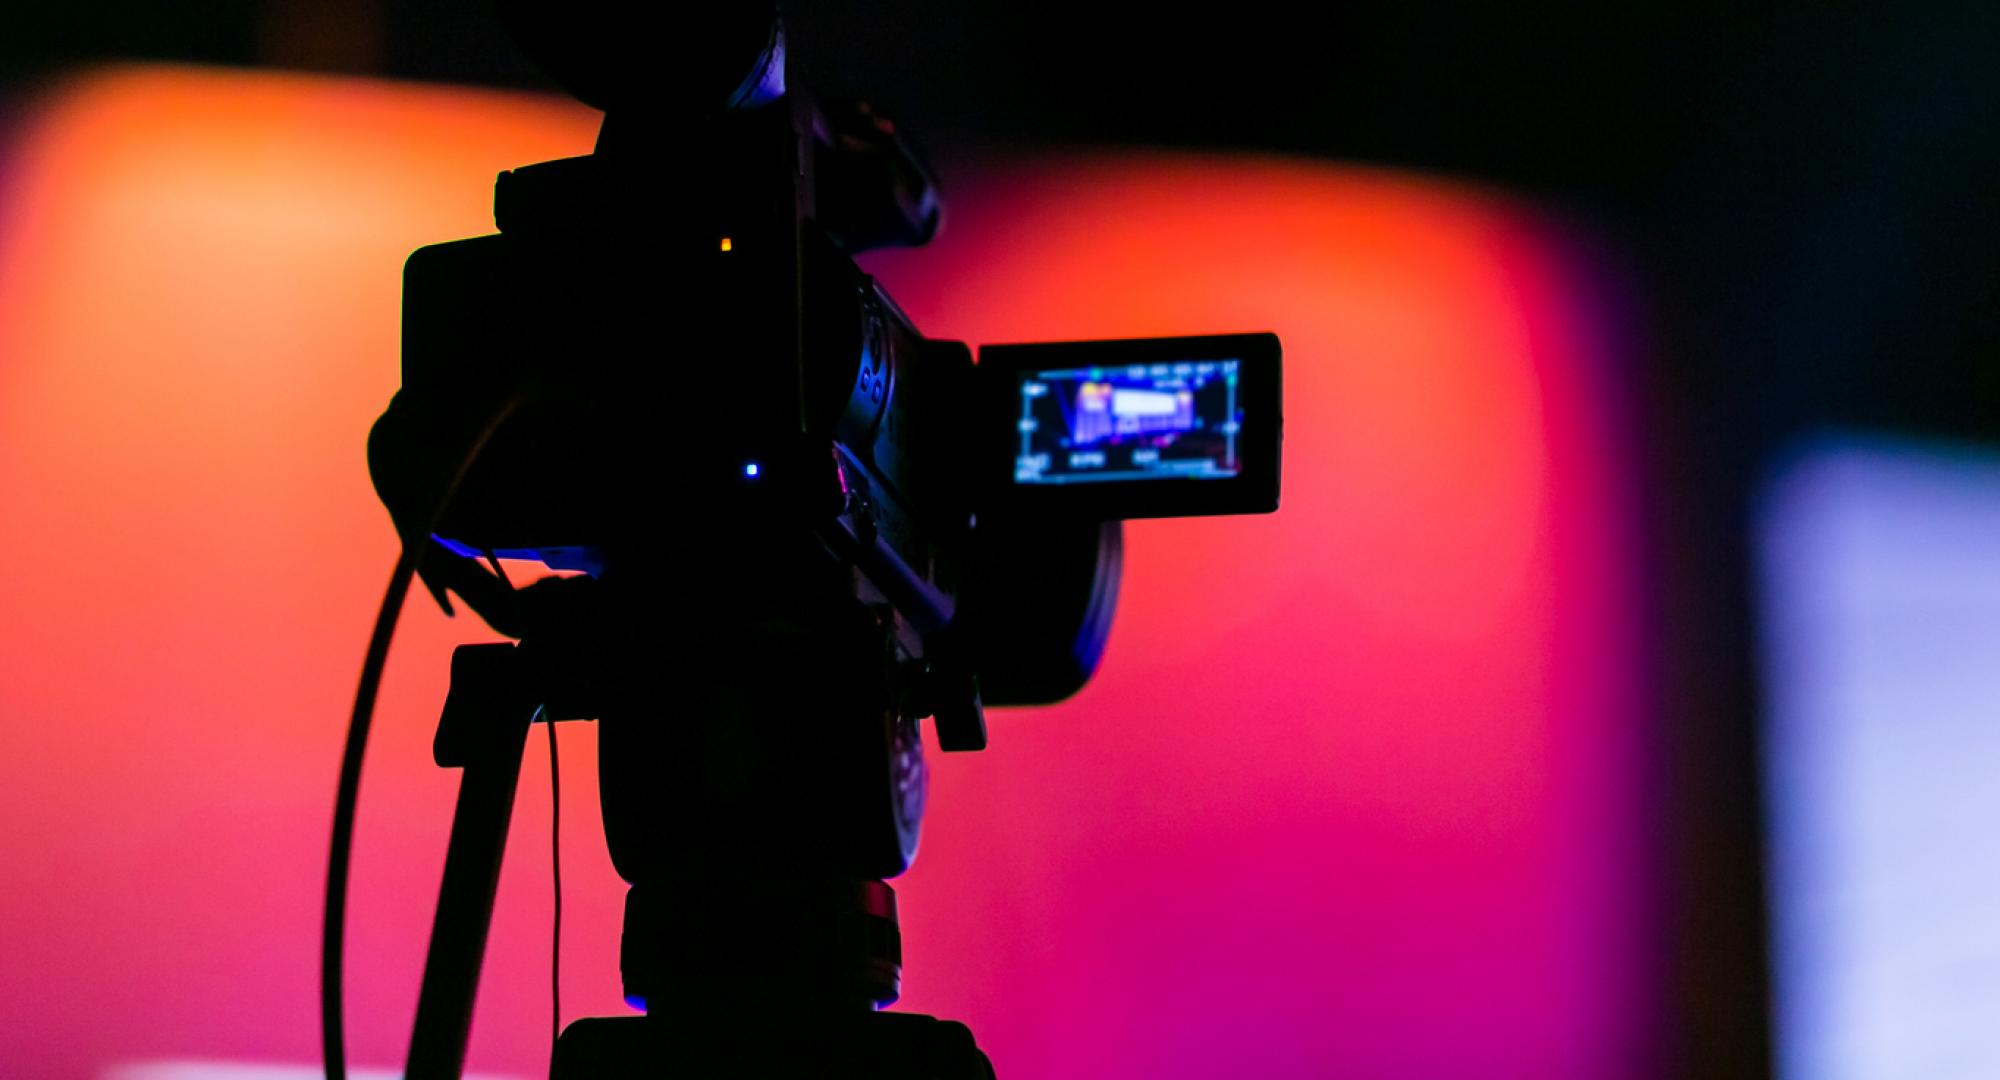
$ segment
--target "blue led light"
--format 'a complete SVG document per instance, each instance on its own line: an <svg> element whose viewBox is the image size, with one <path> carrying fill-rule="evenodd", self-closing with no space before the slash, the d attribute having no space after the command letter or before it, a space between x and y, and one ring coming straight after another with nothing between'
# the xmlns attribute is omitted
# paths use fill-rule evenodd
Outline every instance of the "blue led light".
<svg viewBox="0 0 2000 1080"><path fill-rule="evenodd" d="M759 463L754 462L744 464L743 471L746 478L757 478L761 471Z"/></svg>

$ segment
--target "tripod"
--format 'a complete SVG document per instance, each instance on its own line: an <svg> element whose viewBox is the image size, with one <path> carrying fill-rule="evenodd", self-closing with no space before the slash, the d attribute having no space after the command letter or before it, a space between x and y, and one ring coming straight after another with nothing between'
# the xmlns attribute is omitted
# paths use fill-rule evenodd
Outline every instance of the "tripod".
<svg viewBox="0 0 2000 1080"><path fill-rule="evenodd" d="M725 574L684 581L676 572L547 579L514 594L475 565L450 556L436 568L450 587L520 642L459 647L434 748L437 764L464 770L407 1069L412 1078L459 1076L523 748L532 723L597 717L607 843L628 891L621 961L625 995L645 1016L578 1020L561 1033L553 1062L554 1077L860 1076L915 1080L990 1079L993 1071L963 1024L874 1011L900 994L901 953L894 893L882 880L908 863L923 807L924 765L912 708L915 685L891 665L893 621L859 601L834 563L790 558L784 544L746 535L727 561L765 571L748 592ZM694 617L660 619L653 596L667 588Z"/></svg>

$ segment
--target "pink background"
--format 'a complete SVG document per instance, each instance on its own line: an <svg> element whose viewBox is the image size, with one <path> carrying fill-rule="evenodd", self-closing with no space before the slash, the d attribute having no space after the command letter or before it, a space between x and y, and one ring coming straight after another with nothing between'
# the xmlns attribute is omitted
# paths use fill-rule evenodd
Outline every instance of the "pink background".
<svg viewBox="0 0 2000 1080"><path fill-rule="evenodd" d="M923 855L903 881L907 1007L965 1019L1007 1077L1421 1076L1624 1077L1647 1074L1656 1037L1640 616L1631 457L1597 279L1556 230L1503 196L1425 177L1293 160L1188 154L1064 152L948 159L949 224L933 248L867 259L928 333L976 341L1273 329L1286 343L1285 507L1275 516L1131 525L1124 598L1100 676L1076 699L1053 709L995 714L989 753L937 757ZM128 68L72 79L30 105L0 156L0 704L0 1072L33 1077L93 1077L115 1062L316 1062L317 926L337 754L357 665L396 543L362 463L365 432L396 386L400 261L419 244L488 231L491 176L500 168L588 150L596 117L561 101L486 92L183 69ZM391 661L361 801L349 954L351 1059L392 1065L404 1049L456 778L428 763L451 643L492 637L413 600ZM531 745L473 1039L475 1068L539 1076L547 1055L548 764ZM591 727L564 726L567 1016L617 1012L618 887L599 838Z"/></svg>

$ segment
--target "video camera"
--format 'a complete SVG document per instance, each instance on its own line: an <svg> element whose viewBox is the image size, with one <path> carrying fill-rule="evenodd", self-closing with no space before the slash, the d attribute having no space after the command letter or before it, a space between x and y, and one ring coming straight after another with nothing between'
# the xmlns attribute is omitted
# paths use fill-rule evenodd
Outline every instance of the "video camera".
<svg viewBox="0 0 2000 1080"><path fill-rule="evenodd" d="M1094 670L1117 594L1121 518L1271 512L1279 502L1280 346L1271 334L984 346L976 365L964 344L926 338L851 256L876 245L926 241L940 218L935 183L889 124L862 107L833 117L794 95L754 110L720 113L662 148L621 144L613 116L595 155L518 168L498 178L495 234L422 248L405 268L404 387L371 436L371 465L385 503L406 524L437 500L455 448L505 396L522 395L524 404L481 453L434 530L457 553L535 559L555 568L600 572L620 548L700 549L741 527L814 533L912 626L918 659L941 633L989 705L1045 704L1076 691Z"/></svg>
<svg viewBox="0 0 2000 1080"><path fill-rule="evenodd" d="M573 93L608 112L594 153L502 172L495 187L496 234L422 247L405 265L403 386L369 436L370 473L406 544L405 559L449 610L448 589L515 643L460 647L434 750L439 765L465 769L409 1060L409 1076L458 1075L526 730L533 722L596 718L605 841L628 891L621 963L626 994L647 1016L577 1020L557 1041L554 1076L652 1075L670 1059L700 1075L991 1076L963 1025L873 1010L900 993L900 940L890 879L913 859L927 785L918 721L929 716L945 751L985 746L984 705L1047 704L1077 691L1097 668L1117 596L1124 519L1276 510L1281 432L1280 343L1269 334L985 346L927 338L852 257L870 248L928 242L942 217L935 178L890 122L862 104L820 105L784 83L784 28L769 4L722 5L703 15L584 1L502 4L516 34ZM330 1063L340 1061L338 926L360 746L351 732L336 820L323 984ZM514 589L498 559L527 558L568 574ZM379 628L358 700L368 703L387 646Z"/></svg>

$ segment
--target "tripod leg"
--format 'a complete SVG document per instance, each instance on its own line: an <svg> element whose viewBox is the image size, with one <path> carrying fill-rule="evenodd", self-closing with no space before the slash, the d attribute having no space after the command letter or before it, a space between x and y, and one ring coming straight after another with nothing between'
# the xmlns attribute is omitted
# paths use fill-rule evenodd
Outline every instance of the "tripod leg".
<svg viewBox="0 0 2000 1080"><path fill-rule="evenodd" d="M462 1075L470 1022L526 740L537 706L522 690L514 668L514 645L464 645L453 653L451 685L433 751L440 767L462 766L463 772L405 1073L410 1080L455 1080Z"/></svg>

